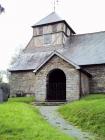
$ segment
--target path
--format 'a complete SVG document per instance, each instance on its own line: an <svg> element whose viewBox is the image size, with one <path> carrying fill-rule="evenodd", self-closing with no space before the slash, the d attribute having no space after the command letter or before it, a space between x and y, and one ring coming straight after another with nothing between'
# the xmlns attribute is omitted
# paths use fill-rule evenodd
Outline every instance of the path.
<svg viewBox="0 0 105 140"><path fill-rule="evenodd" d="M44 118L48 120L49 123L56 127L57 127L64 132L69 135L74 137L75 138L79 140L94 140L94 138L92 136L85 132L83 132L79 129L75 127L66 121L61 117L60 116L58 112L57 113L58 106L38 106L39 109L41 113L44 117Z"/></svg>

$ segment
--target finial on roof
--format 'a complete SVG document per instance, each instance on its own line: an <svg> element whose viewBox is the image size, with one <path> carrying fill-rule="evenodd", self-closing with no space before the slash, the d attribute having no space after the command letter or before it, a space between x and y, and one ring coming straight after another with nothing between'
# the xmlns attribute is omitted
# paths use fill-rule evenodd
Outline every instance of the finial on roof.
<svg viewBox="0 0 105 140"><path fill-rule="evenodd" d="M56 10L56 4L58 4L59 0L54 0L54 13Z"/></svg>

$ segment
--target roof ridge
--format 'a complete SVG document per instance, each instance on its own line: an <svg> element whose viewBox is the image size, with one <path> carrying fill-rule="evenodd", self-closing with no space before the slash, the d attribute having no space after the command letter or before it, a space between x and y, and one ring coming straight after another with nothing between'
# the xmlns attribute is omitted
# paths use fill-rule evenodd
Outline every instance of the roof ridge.
<svg viewBox="0 0 105 140"><path fill-rule="evenodd" d="M77 69L80 69L80 66L73 62L74 61L69 60L59 52L57 50L53 50L55 51L52 51L48 57L41 63L40 63L38 67L37 65L37 67L33 72L35 73L47 62L55 55L56 55L67 62L72 65Z"/></svg>
<svg viewBox="0 0 105 140"><path fill-rule="evenodd" d="M105 32L105 31L96 31L96 32L84 33L76 34L71 35L73 36L79 36L92 34L96 34Z"/></svg>

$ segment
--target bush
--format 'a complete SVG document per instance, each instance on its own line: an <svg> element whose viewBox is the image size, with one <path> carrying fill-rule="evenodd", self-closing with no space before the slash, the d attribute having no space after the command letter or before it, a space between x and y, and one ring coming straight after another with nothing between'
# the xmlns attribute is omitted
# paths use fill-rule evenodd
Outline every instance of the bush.
<svg viewBox="0 0 105 140"><path fill-rule="evenodd" d="M16 92L16 97L25 97L26 95L23 91L19 90Z"/></svg>

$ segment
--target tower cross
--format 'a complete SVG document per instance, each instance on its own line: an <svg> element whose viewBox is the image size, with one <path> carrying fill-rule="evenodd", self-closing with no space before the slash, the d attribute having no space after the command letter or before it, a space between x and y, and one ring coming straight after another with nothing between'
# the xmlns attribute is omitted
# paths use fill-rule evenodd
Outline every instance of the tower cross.
<svg viewBox="0 0 105 140"><path fill-rule="evenodd" d="M56 10L56 5L58 4L59 0L54 0L54 13Z"/></svg>

